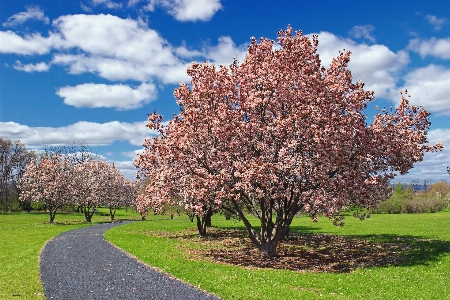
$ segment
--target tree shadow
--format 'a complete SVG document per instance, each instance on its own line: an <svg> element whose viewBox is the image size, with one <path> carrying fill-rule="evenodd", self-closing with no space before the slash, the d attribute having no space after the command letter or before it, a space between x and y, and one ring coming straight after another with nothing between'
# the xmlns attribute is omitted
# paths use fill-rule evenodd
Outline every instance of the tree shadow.
<svg viewBox="0 0 450 300"><path fill-rule="evenodd" d="M304 233L292 233L288 240L280 242L278 249L278 257L271 258L263 257L248 238L245 230L224 229L212 228L206 237L200 238L194 233L188 231L173 237L191 244L198 244L197 250L188 252L197 259L207 260L252 268L263 268L284 269L296 271L321 272L350 273L357 268L366 268L390 266L402 266L425 265L438 261L445 255L450 253L450 241L444 241L417 236L403 235L377 235L355 236L341 236L326 234Z"/></svg>

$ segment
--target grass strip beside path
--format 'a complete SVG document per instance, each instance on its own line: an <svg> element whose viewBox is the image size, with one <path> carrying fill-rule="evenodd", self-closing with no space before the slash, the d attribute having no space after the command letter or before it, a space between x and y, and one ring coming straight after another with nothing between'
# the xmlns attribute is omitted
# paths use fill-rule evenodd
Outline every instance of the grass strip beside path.
<svg viewBox="0 0 450 300"><path fill-rule="evenodd" d="M55 219L55 224L48 224L49 217L48 213L41 213L34 212L30 213L14 213L0 214L0 299L45 299L43 292L43 286L40 280L39 267L39 254L46 242L61 233L71 230L92 225L85 222L84 214L64 213L58 212ZM93 219L93 224L108 221L107 213L107 209L100 209L101 214L95 215ZM116 218L139 218L139 214L126 213L124 210L119 212Z"/></svg>

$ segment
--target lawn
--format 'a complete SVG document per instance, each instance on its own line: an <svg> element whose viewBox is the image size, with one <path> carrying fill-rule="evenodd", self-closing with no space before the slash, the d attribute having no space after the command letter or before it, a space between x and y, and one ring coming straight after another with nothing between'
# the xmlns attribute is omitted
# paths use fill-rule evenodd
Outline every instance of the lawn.
<svg viewBox="0 0 450 300"><path fill-rule="evenodd" d="M308 270L297 271L250 267L246 267L214 262L195 254L204 247L208 248L209 239L204 239L200 245L192 229L194 225L185 216L173 220L151 217L149 221L135 223L111 229L106 234L107 239L144 262L183 280L226 299L314 299L318 298L335 299L450 299L450 210L442 212L433 214L374 215L369 219L362 221L349 216L344 227L334 227L329 220L323 218L316 223L305 217L297 217L292 225L293 231L311 237L327 234L342 236L351 240L361 240L373 248L385 245L399 245L398 250L391 250L389 254L403 259L387 263L380 263L376 266L357 267L349 272L316 272ZM223 220L223 216L216 216L213 220L214 227L219 230L244 228L241 222ZM334 254L339 257L344 250L335 249Z"/></svg>
<svg viewBox="0 0 450 300"><path fill-rule="evenodd" d="M0 214L0 238L1 242L0 251L0 299L45 299L43 292L43 286L39 278L39 254L46 242L62 232L91 225L84 222L84 215L71 213L57 213L55 220L55 224L48 224L49 216L47 213L41 213L33 212L31 213L14 213ZM93 219L93 224L108 221L107 210L101 209L99 214L95 215ZM116 218L129 218L133 217L138 218L138 215L133 215L124 211L117 211Z"/></svg>
<svg viewBox="0 0 450 300"><path fill-rule="evenodd" d="M202 256L201 251L211 248L213 239L200 239L195 233L195 225L184 215L171 220L165 216L148 215L149 221L133 223L111 229L106 234L107 239L144 262L225 299L367 299L450 299L450 209L443 212L431 214L374 215L364 222L348 216L344 228L333 226L329 220L321 218L317 224L305 217L297 217L292 225L292 231L311 240L316 237L332 235L352 240L361 240L374 249L380 245L407 245L406 249L400 247L396 254L391 248L389 255L406 258L389 264L382 263L375 266L356 266L351 271L337 272L317 272L306 269L298 271L239 266L213 262L210 258ZM0 250L1 263L0 274L0 299L44 299L43 286L39 279L39 252L48 240L65 231L90 225L83 222L84 216L80 214L57 214L54 225L47 224L48 215L41 213L0 214L0 236L2 243ZM213 216L214 231L239 230L243 228L242 222L226 221L223 216ZM94 216L93 224L107 221L106 211L100 210L101 214ZM139 219L139 215L118 211L116 219L132 218ZM334 252L338 257L349 250L335 247Z"/></svg>

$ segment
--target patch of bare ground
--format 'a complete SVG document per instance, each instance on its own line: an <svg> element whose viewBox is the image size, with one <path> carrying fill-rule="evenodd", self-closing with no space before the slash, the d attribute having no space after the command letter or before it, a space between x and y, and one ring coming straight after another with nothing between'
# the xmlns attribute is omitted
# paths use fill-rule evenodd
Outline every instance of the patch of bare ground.
<svg viewBox="0 0 450 300"><path fill-rule="evenodd" d="M412 253L420 252L420 246L413 243L407 238L388 238L389 242L377 242L366 239L352 237L323 234L292 234L289 239L280 243L278 247L278 257L271 258L263 257L247 237L245 231L228 229L208 228L208 236L200 237L194 229L176 233L148 232L146 234L178 239L183 242L178 246L193 259L243 266L249 268L264 268L283 269L304 272L327 272L348 273L357 268L374 267L393 265L404 265L410 263Z"/></svg>

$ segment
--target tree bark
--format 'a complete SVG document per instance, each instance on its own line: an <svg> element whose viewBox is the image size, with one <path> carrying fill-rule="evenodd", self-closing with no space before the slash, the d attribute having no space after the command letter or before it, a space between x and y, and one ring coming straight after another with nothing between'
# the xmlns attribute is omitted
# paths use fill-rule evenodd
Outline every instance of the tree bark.
<svg viewBox="0 0 450 300"><path fill-rule="evenodd" d="M112 210L114 209L110 207L109 209L110 211L110 220L113 221L115 216L116 210L117 209Z"/></svg>
<svg viewBox="0 0 450 300"><path fill-rule="evenodd" d="M198 231L201 236L205 236L206 234L206 224L205 219L204 217L196 216L197 222L197 227Z"/></svg>

